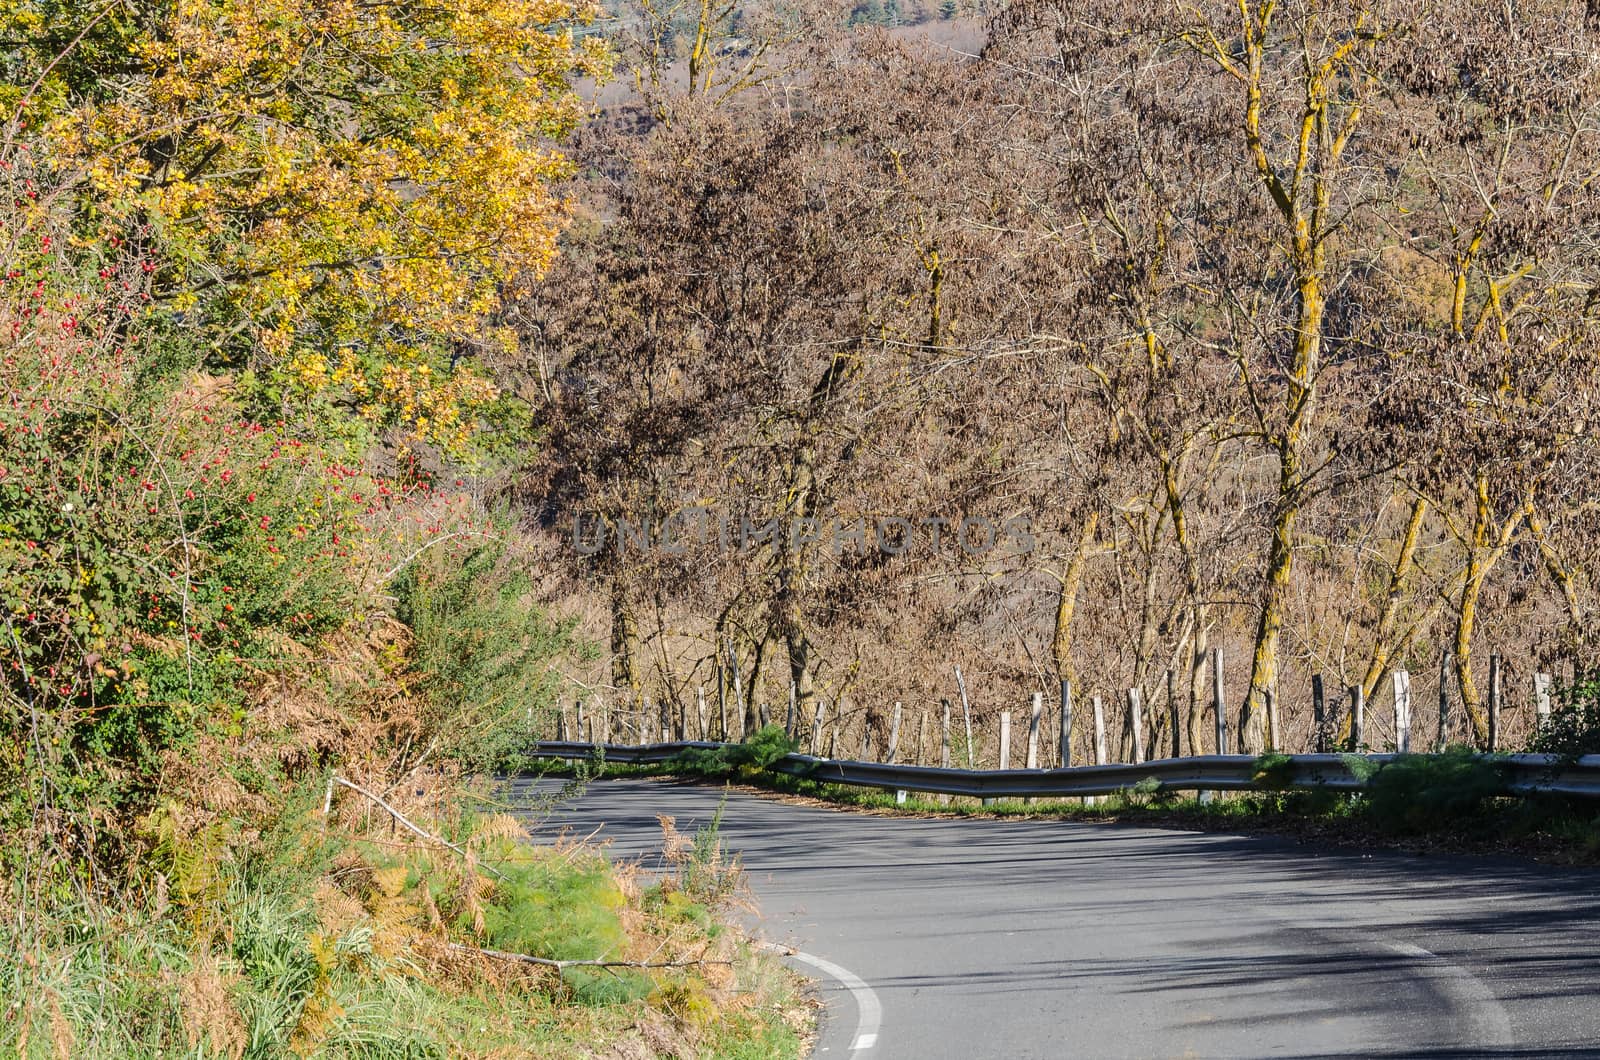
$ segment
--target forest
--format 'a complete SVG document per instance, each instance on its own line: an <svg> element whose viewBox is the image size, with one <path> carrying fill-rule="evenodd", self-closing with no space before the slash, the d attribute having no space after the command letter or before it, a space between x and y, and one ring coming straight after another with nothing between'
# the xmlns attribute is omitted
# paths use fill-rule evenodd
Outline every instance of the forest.
<svg viewBox="0 0 1600 1060"><path fill-rule="evenodd" d="M1489 656L1501 655L1509 742L1531 735L1535 672L1572 684L1595 664L1596 437L1598 12L1573 2L1451 12L1426 3L1136 5L1026 1L1005 6L960 42L926 32L824 34L800 12L781 23L687 4L689 55L674 61L664 21L642 22L626 56L641 97L609 106L575 141L581 207L555 266L513 303L524 352L515 384L537 410L542 441L509 486L524 517L543 531L556 589L608 653L575 694L633 715L739 689L747 731L794 695L804 721L824 702L880 732L894 701L926 707L957 695L951 666L962 666L980 714L1018 707L1065 679L1118 703L1129 688L1154 705L1174 697L1187 752L1310 748L1312 675L1379 705L1397 668L1443 684L1453 723L1425 743L1486 745ZM1028 519L1029 548L949 549L922 532L907 551L838 549L802 530L753 541L688 534L684 548L626 548L629 528L675 526L709 509L734 526ZM1215 748L1208 666L1223 647L1231 745ZM578 547L586 522L616 529L608 548ZM1380 718L1366 742L1381 751L1394 737Z"/></svg>

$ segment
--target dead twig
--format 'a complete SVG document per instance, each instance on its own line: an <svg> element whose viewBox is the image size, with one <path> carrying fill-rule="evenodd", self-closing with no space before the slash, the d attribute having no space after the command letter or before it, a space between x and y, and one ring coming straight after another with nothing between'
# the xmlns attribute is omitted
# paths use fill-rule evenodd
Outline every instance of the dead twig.
<svg viewBox="0 0 1600 1060"><path fill-rule="evenodd" d="M325 808L331 807L331 798L332 786L336 783L352 790L364 796L388 812L392 817L419 837L441 844L465 858L470 858L469 853L464 848L441 837L429 833L412 822L404 815L381 797L354 783L334 773L331 778ZM504 874L489 864L482 864L481 867L496 877L504 880Z"/></svg>
<svg viewBox="0 0 1600 1060"><path fill-rule="evenodd" d="M598 959L587 960L579 959L558 960L511 952L483 948L449 941L446 946L453 951L476 954L493 958L559 969L578 967L661 969L711 965L733 965L731 960L701 958L676 961L617 961Z"/></svg>

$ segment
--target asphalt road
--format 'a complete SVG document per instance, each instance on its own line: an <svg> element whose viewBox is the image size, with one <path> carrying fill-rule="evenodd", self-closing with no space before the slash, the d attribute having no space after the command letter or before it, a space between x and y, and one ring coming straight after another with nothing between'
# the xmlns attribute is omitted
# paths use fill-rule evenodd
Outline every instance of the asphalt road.
<svg viewBox="0 0 1600 1060"><path fill-rule="evenodd" d="M1600 874L1485 859L1328 852L1282 840L1052 821L887 818L797 806L737 793L730 795L723 826L726 844L740 852L762 911L760 933L797 950L823 989L828 1008L815 1056L869 1060L1079 1057L1600 1057ZM716 788L660 781L601 781L545 819L538 832L548 836L565 829L611 841L611 856L658 864L658 813L672 814L685 832L711 817L721 793Z"/></svg>

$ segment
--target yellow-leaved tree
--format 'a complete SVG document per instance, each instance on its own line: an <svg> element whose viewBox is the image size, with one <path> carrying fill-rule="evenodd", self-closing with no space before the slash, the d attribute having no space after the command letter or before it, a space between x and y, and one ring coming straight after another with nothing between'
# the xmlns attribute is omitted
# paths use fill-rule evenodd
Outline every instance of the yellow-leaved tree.
<svg viewBox="0 0 1600 1060"><path fill-rule="evenodd" d="M564 206L550 186L568 167L555 145L582 115L572 79L604 72L607 54L597 38L583 35L594 13L577 0L171 0L134 4L74 0L0 0L0 31L5 35L3 115L12 115L8 142L30 145L57 178L78 186L86 237L118 234L148 248L155 303L203 333L210 358L233 371L249 369L276 386L323 394L380 423L400 423L447 449L461 446L494 387L471 367L473 353L513 340L496 325L501 291L513 277L542 271L554 254Z"/></svg>

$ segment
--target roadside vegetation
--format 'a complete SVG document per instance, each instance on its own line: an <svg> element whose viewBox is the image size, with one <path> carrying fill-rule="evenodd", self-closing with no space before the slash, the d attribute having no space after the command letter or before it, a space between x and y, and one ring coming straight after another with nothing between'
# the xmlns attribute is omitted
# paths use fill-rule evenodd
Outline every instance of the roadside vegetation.
<svg viewBox="0 0 1600 1060"><path fill-rule="evenodd" d="M793 1056L808 1017L792 977L724 924L738 883L713 834L680 842L674 872L652 880L501 806L478 775L547 722L560 666L594 651L543 606L535 557L494 487L504 448L529 442L529 420L483 363L509 339L497 322L507 286L548 266L566 212L553 185L569 168L555 147L582 114L568 82L605 71L606 54L583 35L591 13L561 2L365 6L217 1L139 8L23 0L0 14L0 584L0 1053L25 1057Z"/></svg>

